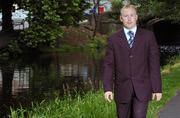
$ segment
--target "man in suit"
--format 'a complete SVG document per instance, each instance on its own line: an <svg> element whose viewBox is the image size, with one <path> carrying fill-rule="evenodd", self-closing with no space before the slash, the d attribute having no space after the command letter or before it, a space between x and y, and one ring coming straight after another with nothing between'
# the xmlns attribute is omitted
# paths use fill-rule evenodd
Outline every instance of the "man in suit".
<svg viewBox="0 0 180 118"><path fill-rule="evenodd" d="M159 101L162 96L162 92L160 72L159 53L158 46L156 42L154 34L150 31L137 27L137 21L138 19L136 7L133 5L125 5L121 10L120 20L123 24L123 28L118 31L110 36L108 41L108 45L106 53L104 60L103 69L103 85L105 93L104 94L106 100L111 102L114 96L117 109L117 114L118 118L146 118L146 115L148 106L148 102L152 99Z"/></svg>

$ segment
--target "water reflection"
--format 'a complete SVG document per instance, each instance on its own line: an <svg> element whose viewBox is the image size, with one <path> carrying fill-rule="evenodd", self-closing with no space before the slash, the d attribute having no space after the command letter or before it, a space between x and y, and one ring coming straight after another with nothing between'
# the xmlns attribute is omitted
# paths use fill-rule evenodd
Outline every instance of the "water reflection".
<svg viewBox="0 0 180 118"><path fill-rule="evenodd" d="M0 104L5 107L0 110L1 116L5 116L7 111L9 110L9 106L16 107L19 103L23 106L27 106L31 104L31 101L40 101L44 99L49 99L55 96L63 96L74 95L78 92L80 94L90 90L98 89L99 85L99 73L95 71L100 71L100 61L96 60L91 56L81 53L74 53L70 54L58 54L31 56L31 58L24 58L16 60L5 62L7 61L1 61L0 68Z"/></svg>
<svg viewBox="0 0 180 118"><path fill-rule="evenodd" d="M25 69L19 70L15 69L14 71L12 83L12 96L17 96L18 94L19 93L25 91L27 91L29 88L29 80L32 76L31 72L32 70L28 67L23 68Z"/></svg>

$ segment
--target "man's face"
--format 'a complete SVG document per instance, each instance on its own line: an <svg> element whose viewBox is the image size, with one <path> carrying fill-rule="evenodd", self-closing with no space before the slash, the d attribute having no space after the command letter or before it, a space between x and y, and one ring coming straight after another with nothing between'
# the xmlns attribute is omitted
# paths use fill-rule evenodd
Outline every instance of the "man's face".
<svg viewBox="0 0 180 118"><path fill-rule="evenodd" d="M131 8L125 8L123 9L122 9L121 13L120 20L123 24L125 28L126 27L128 29L130 29L136 26L137 21L138 17L136 13L135 9Z"/></svg>

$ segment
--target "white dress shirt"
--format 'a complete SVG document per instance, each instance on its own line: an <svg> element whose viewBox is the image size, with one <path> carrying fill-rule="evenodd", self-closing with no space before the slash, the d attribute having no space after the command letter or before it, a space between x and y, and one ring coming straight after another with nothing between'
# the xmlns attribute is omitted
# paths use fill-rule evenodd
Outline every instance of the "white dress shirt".
<svg viewBox="0 0 180 118"><path fill-rule="evenodd" d="M129 43L130 36L127 34L130 30L131 31L134 33L134 38L137 30L137 26L134 27L132 29L128 29L124 27L123 27L126 38Z"/></svg>

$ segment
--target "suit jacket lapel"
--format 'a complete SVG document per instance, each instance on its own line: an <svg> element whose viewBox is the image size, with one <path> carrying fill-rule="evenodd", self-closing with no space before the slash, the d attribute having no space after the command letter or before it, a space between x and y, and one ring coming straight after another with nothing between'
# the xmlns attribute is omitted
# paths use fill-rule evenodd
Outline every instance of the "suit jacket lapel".
<svg viewBox="0 0 180 118"><path fill-rule="evenodd" d="M134 38L134 42L132 48L133 49L135 49L138 45L140 42L141 36L141 32L139 28L138 27Z"/></svg>
<svg viewBox="0 0 180 118"><path fill-rule="evenodd" d="M128 49L129 50L130 50L128 42L123 29L122 27L118 33L119 39L121 40L119 40L121 45L123 46L121 47L124 47Z"/></svg>

